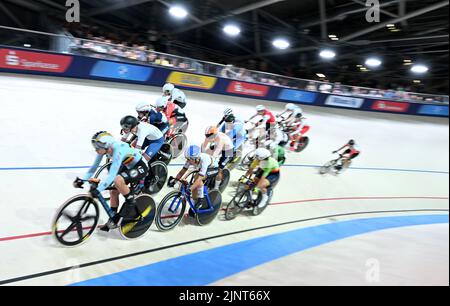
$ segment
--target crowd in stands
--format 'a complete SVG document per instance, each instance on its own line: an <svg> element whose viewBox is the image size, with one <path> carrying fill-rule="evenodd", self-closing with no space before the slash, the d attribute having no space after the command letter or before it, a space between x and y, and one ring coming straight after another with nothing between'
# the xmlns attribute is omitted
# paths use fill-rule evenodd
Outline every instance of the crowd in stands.
<svg viewBox="0 0 450 306"><path fill-rule="evenodd" d="M403 101L419 102L445 103L448 104L448 96L434 96L411 93L402 88L395 90L377 89L342 85L341 83L332 83L326 80L320 82L287 77L236 67L232 65L222 65L209 63L183 57L156 52L151 45L137 44L130 44L123 42L118 44L109 39L102 37L94 37L90 36L87 40L74 38L69 46L68 52L75 54L86 55L99 58L144 62L147 64L175 68L197 73L206 74L248 82L252 82L295 89L334 94L375 98L379 98Z"/></svg>

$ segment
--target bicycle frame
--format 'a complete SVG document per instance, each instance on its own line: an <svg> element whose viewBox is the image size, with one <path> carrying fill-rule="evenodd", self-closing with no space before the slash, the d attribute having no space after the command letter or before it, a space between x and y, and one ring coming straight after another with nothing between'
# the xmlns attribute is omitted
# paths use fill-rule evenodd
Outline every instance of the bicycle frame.
<svg viewBox="0 0 450 306"><path fill-rule="evenodd" d="M171 213L175 213L179 208L183 200L186 200L194 213L196 214L200 214L207 213L214 211L214 209L212 205L209 197L208 190L207 186L203 186L204 190L205 197L207 201L208 205L208 209L201 209L197 210L194 205L193 205L191 196L187 194L187 188L191 187L189 185L182 184L180 191L180 195L176 198L175 198L171 204L168 209ZM174 209L173 205L174 206L177 201L176 207Z"/></svg>

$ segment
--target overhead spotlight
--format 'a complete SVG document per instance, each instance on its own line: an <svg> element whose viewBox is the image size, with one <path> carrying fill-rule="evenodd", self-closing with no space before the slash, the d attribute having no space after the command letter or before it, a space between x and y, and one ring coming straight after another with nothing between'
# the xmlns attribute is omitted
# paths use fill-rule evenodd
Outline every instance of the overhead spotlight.
<svg viewBox="0 0 450 306"><path fill-rule="evenodd" d="M329 35L329 38L337 38L337 36L335 35L331 35L333 34Z"/></svg>
<svg viewBox="0 0 450 306"><path fill-rule="evenodd" d="M316 75L320 78L326 78L326 75L325 75L321 73L317 73Z"/></svg>
<svg viewBox="0 0 450 306"><path fill-rule="evenodd" d="M414 73L421 74L425 73L429 71L429 67L426 66L421 64L416 64L418 65L414 65L411 69L412 72Z"/></svg>
<svg viewBox="0 0 450 306"><path fill-rule="evenodd" d="M395 24L387 24L386 27L391 28L395 28Z"/></svg>
<svg viewBox="0 0 450 306"><path fill-rule="evenodd" d="M188 14L187 10L184 8L180 6L172 6L171 8L170 6L169 12L172 16L178 19L182 19L186 17Z"/></svg>
<svg viewBox="0 0 450 306"><path fill-rule="evenodd" d="M365 64L370 67L374 67L375 68L381 66L382 62L380 59L376 58L370 58L366 60Z"/></svg>
<svg viewBox="0 0 450 306"><path fill-rule="evenodd" d="M417 84L421 84L421 80L414 80L413 83Z"/></svg>
<svg viewBox="0 0 450 306"><path fill-rule="evenodd" d="M322 50L319 55L323 58L326 59L332 59L336 57L336 53L333 50L327 49L323 50Z"/></svg>
<svg viewBox="0 0 450 306"><path fill-rule="evenodd" d="M234 37L239 35L241 32L241 30L238 26L234 25L229 24L231 25L226 25L223 29L223 30L227 35L232 36Z"/></svg>
<svg viewBox="0 0 450 306"><path fill-rule="evenodd" d="M32 46L29 44L24 44L23 46L27 48L30 48Z"/></svg>
<svg viewBox="0 0 450 306"><path fill-rule="evenodd" d="M273 46L279 49L284 50L290 47L290 45L291 45L289 41L283 38L278 38L273 41Z"/></svg>

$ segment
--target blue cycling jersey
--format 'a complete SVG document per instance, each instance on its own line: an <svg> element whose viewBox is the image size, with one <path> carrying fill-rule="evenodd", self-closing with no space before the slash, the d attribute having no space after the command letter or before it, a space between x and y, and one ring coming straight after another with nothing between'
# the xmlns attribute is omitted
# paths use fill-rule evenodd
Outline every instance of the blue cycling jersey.
<svg viewBox="0 0 450 306"><path fill-rule="evenodd" d="M148 117L149 123L157 127L159 130L164 131L169 127L169 124L165 114L156 111L152 109L152 110L149 111Z"/></svg>
<svg viewBox="0 0 450 306"><path fill-rule="evenodd" d="M142 156L137 149L131 148L129 144L115 141L112 145L113 153L111 157L112 161L112 164L110 168L108 177L105 181L101 182L97 189L101 192L110 186L114 181L120 170L123 165L129 169L134 168L138 162L142 159ZM93 164L86 174L84 180L92 178L100 164L104 156L105 155L97 155L97 156Z"/></svg>
<svg viewBox="0 0 450 306"><path fill-rule="evenodd" d="M244 124L240 122L236 122L232 124L223 123L220 128L220 131L227 134L233 141L235 150L236 149L238 148L245 142L246 138L246 131L244 127Z"/></svg>

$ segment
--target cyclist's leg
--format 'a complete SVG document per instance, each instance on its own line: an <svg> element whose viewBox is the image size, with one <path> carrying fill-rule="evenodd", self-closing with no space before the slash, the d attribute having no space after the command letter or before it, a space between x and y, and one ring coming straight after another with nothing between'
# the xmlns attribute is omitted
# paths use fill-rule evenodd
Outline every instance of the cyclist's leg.
<svg viewBox="0 0 450 306"><path fill-rule="evenodd" d="M164 143L164 138L162 137L161 139L155 140L150 141L148 146L146 149L144 154L143 155L145 159L149 162L157 155L161 148Z"/></svg>
<svg viewBox="0 0 450 306"><path fill-rule="evenodd" d="M234 156L232 151L223 151L222 154L222 156L219 161L219 173L216 177L214 190L215 189L219 189L221 182L222 184L223 178L223 171L227 165L227 164L233 160Z"/></svg>

